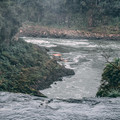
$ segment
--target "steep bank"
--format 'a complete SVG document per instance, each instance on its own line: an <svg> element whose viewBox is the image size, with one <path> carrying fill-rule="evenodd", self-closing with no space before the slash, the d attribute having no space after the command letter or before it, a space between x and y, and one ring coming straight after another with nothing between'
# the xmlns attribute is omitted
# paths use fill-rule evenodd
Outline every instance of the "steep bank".
<svg viewBox="0 0 120 120"><path fill-rule="evenodd" d="M105 26L100 28L89 28L89 31L81 30L75 30L63 28L62 29L51 27L46 27L38 25L27 24L23 24L23 25L20 29L18 35L17 33L16 37L24 37L22 36L31 37L40 37L57 38L78 38L95 39L107 39L116 40L120 40L120 33L118 28L106 27Z"/></svg>
<svg viewBox="0 0 120 120"><path fill-rule="evenodd" d="M43 89L49 87L54 81L61 80L60 78L64 76L71 75L75 74L74 73L74 71L69 69L64 68L66 67L61 66L55 61L51 59L50 58L47 54L44 48L42 48L36 45L30 44L27 43L20 39L21 40L15 41L14 41L8 46L5 45L7 44L2 44L0 48L0 91L19 92L33 95L40 96L44 96L43 94L38 91L41 89Z"/></svg>

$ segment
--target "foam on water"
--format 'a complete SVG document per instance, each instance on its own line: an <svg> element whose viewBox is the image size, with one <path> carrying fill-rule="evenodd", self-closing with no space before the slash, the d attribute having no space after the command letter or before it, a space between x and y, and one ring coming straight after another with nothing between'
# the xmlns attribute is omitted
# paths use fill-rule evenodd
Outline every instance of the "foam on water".
<svg viewBox="0 0 120 120"><path fill-rule="evenodd" d="M36 44L44 44L42 43L50 44L50 42L42 40L40 40L30 39L25 41L30 42Z"/></svg>
<svg viewBox="0 0 120 120"><path fill-rule="evenodd" d="M74 59L73 57L73 62L76 63L78 63L80 58L84 57L80 55L77 55Z"/></svg>
<svg viewBox="0 0 120 120"><path fill-rule="evenodd" d="M43 98L32 96L21 94L17 94L2 92L0 92L0 119L3 120L119 120L120 118L120 98L111 99L107 98L93 98L75 99L51 99ZM1 99L7 99L3 102L5 103L1 102ZM10 100L3 97L11 98ZM19 98L19 102L17 101ZM2 105L2 109L1 107Z"/></svg>
<svg viewBox="0 0 120 120"><path fill-rule="evenodd" d="M38 38L34 39L35 38L26 38L25 36L24 40L25 38L25 41L33 43L33 44L37 44L41 46L50 47L48 48L52 47L50 48L55 47L57 47L57 45L69 46L74 47L79 47L79 44L81 46L86 45L84 46L89 45L88 40L78 40L74 41L67 39L55 39L41 38L42 39Z"/></svg>
<svg viewBox="0 0 120 120"><path fill-rule="evenodd" d="M57 44L67 46L73 46L71 47L78 45L88 45L89 43L81 41L79 42L70 41L66 40L68 41L61 41L61 43L57 43ZM55 43L56 43L56 42L55 41Z"/></svg>

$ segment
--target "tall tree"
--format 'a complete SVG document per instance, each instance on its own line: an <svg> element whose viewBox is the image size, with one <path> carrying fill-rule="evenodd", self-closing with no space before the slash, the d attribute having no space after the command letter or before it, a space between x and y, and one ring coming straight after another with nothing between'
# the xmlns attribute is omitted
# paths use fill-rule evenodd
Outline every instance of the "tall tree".
<svg viewBox="0 0 120 120"><path fill-rule="evenodd" d="M0 3L0 19L1 17L0 22L0 43L5 42L9 42L12 38L17 32L18 29L20 25L20 23L18 19L17 13L15 13L15 10L14 12L12 8L15 6L11 7L13 6L10 6L10 1L8 0L1 0Z"/></svg>

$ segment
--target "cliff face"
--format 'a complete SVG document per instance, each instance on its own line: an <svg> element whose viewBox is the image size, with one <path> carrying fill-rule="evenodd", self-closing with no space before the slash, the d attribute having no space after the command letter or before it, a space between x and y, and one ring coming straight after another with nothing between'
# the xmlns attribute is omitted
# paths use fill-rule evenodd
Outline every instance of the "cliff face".
<svg viewBox="0 0 120 120"><path fill-rule="evenodd" d="M39 92L40 89L44 89L50 86L54 81L61 80L60 78L67 75L73 75L74 73L74 71L64 68L66 67L61 66L55 61L51 59L50 58L46 52L44 48L40 48L39 46L31 44L29 44L21 40L11 42L9 46L3 45L0 48L0 91L18 92L35 95L40 96L44 96L43 94Z"/></svg>

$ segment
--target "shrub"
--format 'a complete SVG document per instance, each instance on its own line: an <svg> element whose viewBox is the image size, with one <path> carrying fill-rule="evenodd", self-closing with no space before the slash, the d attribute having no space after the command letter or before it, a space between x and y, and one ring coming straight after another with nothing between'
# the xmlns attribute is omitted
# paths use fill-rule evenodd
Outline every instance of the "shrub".
<svg viewBox="0 0 120 120"><path fill-rule="evenodd" d="M104 97L112 97L116 96L114 97L120 96L120 59L118 58L119 59L115 59L114 62L112 62L106 65L106 67L104 69L102 76L101 85L97 93L97 96Z"/></svg>
<svg viewBox="0 0 120 120"><path fill-rule="evenodd" d="M49 57L43 49L35 45L29 44L20 39L17 41L12 41L9 46L3 45L0 48L0 89L1 91L20 92L25 93L32 94L40 96L44 96L34 87L37 82L44 78L44 75L46 75L46 73L49 73L47 69L44 68L47 66L44 66L49 59L50 59Z"/></svg>

